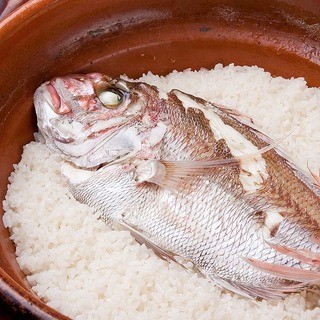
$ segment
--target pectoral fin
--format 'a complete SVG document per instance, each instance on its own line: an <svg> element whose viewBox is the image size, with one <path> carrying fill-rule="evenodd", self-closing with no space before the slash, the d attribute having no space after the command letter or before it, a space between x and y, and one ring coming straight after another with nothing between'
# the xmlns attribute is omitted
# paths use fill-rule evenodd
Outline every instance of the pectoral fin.
<svg viewBox="0 0 320 320"><path fill-rule="evenodd" d="M179 167L175 167L175 161L167 165L165 161L150 160L140 163L136 170L136 182L140 183L145 182L153 183L161 187L169 190L174 193L182 193L186 190L190 190L192 184L190 180L182 179L187 177L187 174L183 173Z"/></svg>
<svg viewBox="0 0 320 320"><path fill-rule="evenodd" d="M249 161L269 151L279 144L280 140L279 141L275 141L253 153L240 156L220 159L204 160L185 160L180 161L162 160L150 160L141 162L137 167L136 174L136 180L138 183L147 182L153 183L170 190L174 192L182 192L192 186L192 181L191 177L201 175L213 168L224 166L230 166L238 165L244 161ZM284 136L281 141L285 138Z"/></svg>

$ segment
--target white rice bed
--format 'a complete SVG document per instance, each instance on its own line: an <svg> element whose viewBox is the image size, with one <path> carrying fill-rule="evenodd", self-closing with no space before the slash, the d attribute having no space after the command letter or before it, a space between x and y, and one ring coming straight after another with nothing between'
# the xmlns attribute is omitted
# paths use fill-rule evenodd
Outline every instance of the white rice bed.
<svg viewBox="0 0 320 320"><path fill-rule="evenodd" d="M10 178L10 184L4 205L5 211L3 221L10 230L12 239L16 245L17 260L34 290L47 304L73 319L225 319L287 319L320 319L319 296L309 293L293 294L284 300L255 302L220 290L213 283L194 274L190 275L179 266L159 259L146 247L135 242L127 232L111 231L104 222L97 220L92 209L74 200L60 176L61 158L50 153L43 144L33 142L25 146L21 162L16 167ZM293 79L273 78L269 73L258 67L223 66L219 64L212 70L174 72L165 77L148 74L139 79L166 90L177 88L210 101L234 108L259 120L263 130L274 137L282 137L295 130L283 143L298 165L306 169L307 160L313 170L318 169L320 154L320 89L308 88L303 78Z"/></svg>

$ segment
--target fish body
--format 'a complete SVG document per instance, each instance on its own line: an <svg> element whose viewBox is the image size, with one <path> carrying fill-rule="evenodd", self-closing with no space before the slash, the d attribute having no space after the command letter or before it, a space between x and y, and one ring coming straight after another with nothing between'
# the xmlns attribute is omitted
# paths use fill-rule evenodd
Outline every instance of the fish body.
<svg viewBox="0 0 320 320"><path fill-rule="evenodd" d="M178 261L177 256L193 263L194 269L214 281L217 285L246 297L271 299L283 297L292 292L297 292L320 282L320 190L316 180L312 181L286 157L273 140L262 133L249 123L246 118L229 109L223 108L178 90L165 93L148 84L115 79L99 74L88 74L54 79L42 85L35 93L35 104L38 120L38 127L50 149L60 154L66 161L62 171L75 198L102 212L101 217L116 230L128 230L139 242L147 244L161 257Z"/></svg>

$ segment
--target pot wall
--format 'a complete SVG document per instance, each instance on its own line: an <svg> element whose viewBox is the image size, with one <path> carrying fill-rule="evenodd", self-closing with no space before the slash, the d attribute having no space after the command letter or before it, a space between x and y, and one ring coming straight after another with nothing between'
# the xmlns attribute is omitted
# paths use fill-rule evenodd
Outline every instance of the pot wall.
<svg viewBox="0 0 320 320"><path fill-rule="evenodd" d="M150 70L155 73L164 74L176 69L211 67L217 63L262 66L274 75L305 77L311 86L320 86L320 58L319 51L320 29L319 25L320 9L320 1L305 1L303 5L296 1L222 1L206 0L162 1L122 0L112 1L98 0L94 1L84 0L32 0L0 22L0 159L1 166L0 177L0 199L4 199L9 175L13 168L13 164L19 161L23 145L32 140L36 126L32 100L33 92L43 82L55 76L78 72L100 71L114 77L124 73L134 77ZM16 308L43 318L48 314L58 317L58 314L45 307L31 291L29 285L15 260L14 247L9 238L8 232L0 220L0 296ZM289 4L299 4L300 8ZM0 216L4 211L0 207Z"/></svg>

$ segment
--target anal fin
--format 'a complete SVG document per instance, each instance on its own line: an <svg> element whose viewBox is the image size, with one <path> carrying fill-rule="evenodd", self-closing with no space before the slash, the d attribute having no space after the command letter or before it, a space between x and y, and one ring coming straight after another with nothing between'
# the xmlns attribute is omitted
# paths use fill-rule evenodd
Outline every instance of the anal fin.
<svg viewBox="0 0 320 320"><path fill-rule="evenodd" d="M308 283L315 282L320 282L320 272L318 271L303 269L275 264L262 261L252 258L243 258L244 260L255 268L263 272L282 278L289 280L300 282Z"/></svg>
<svg viewBox="0 0 320 320"><path fill-rule="evenodd" d="M129 224L122 220L118 222L119 228L121 230L129 231L131 235L135 238L135 240L141 244L145 244L148 248L153 250L156 255L162 259L168 261L173 261L177 263L179 263L175 258L175 254L169 251L164 250L149 239L140 231L135 228Z"/></svg>
<svg viewBox="0 0 320 320"><path fill-rule="evenodd" d="M286 285L272 287L260 286L256 286L220 278L212 276L210 277L214 282L214 283L220 287L220 288L228 290L241 296L246 298L253 299L281 299L285 297L290 293L298 292L305 288L307 284L301 283L293 283Z"/></svg>
<svg viewBox="0 0 320 320"><path fill-rule="evenodd" d="M272 243L271 242L267 242L269 246L278 252L285 255L292 257L296 259L302 263L308 264L312 266L320 268L320 254L312 252L313 251L303 249L299 250L293 249L286 246L281 245Z"/></svg>

